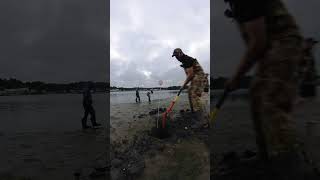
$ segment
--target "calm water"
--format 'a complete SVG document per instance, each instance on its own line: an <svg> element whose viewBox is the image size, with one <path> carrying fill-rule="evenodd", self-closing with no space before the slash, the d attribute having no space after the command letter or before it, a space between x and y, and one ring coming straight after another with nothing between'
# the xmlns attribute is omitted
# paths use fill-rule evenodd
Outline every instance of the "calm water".
<svg viewBox="0 0 320 180"><path fill-rule="evenodd" d="M82 94L50 94L48 95L39 95L17 96L0 96L0 119L1 121L0 132L26 132L49 131L72 131L81 129L81 119L84 113L82 105ZM109 94L93 94L93 105L96 111L97 121L105 125L108 118L107 110L109 102ZM110 104L129 103L135 103L135 91L130 92L110 92ZM175 96L176 91L155 91L151 96L152 100L167 98ZM141 101L148 101L146 91L140 91L140 95ZM91 125L89 118L88 119L88 124Z"/></svg>
<svg viewBox="0 0 320 180"><path fill-rule="evenodd" d="M110 102L112 106L112 104L131 103L135 103L136 93L135 91L122 91L124 92L118 91L120 92L111 92L110 95ZM153 91L153 94L149 94L151 95L151 100L165 99L167 98L174 97L178 91L176 90L162 90L160 91ZM149 91L139 91L141 101L143 102L147 102L148 101L147 92ZM186 92L186 90L182 91L185 92Z"/></svg>
<svg viewBox="0 0 320 180"><path fill-rule="evenodd" d="M40 95L18 96L0 96L0 119L1 121L0 132L19 132L42 131L72 131L81 129L81 118L83 117L82 94L54 94L50 95ZM96 111L97 121L105 125L108 118L107 110L109 102L109 94L93 94L93 104ZM110 101L111 105L125 103L135 103L135 91L131 91L127 92L110 92ZM151 96L152 100L171 98L175 96L177 92L176 90L170 91L166 90L164 91L155 91ZM247 90L238 90L231 94L227 101L240 100L240 101L247 100ZM210 93L212 102L210 103L215 103L222 94L223 90L215 90ZM140 91L140 95L141 101L145 102L148 100L146 95L147 91ZM318 89L318 94L320 94L319 87ZM88 123L90 126L90 122L88 118ZM319 100L319 95L316 99Z"/></svg>
<svg viewBox="0 0 320 180"><path fill-rule="evenodd" d="M81 118L83 117L82 96L81 94L53 94L51 95L40 95L18 96L0 96L0 117L1 121L0 132L19 132L42 131L71 131L81 129ZM93 94L93 104L96 111L97 121L105 125L108 116L106 110L108 103L109 103L108 94ZM91 125L91 124L88 117L88 124Z"/></svg>

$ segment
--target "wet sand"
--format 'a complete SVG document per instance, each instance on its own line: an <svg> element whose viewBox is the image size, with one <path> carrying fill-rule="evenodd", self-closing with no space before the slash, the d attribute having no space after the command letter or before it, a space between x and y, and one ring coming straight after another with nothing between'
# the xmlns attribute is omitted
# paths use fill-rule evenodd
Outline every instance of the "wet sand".
<svg viewBox="0 0 320 180"><path fill-rule="evenodd" d="M93 104L96 111L97 121L103 125L101 129L96 130L90 129L82 132L81 125L81 119L83 115L82 98L82 94L54 94L19 96L5 96L1 97L0 110L2 125L0 129L0 180L12 180L26 178L33 180L74 180L73 173L80 172L80 179L87 179L91 173L97 173L95 168L102 166L106 166L107 146L107 140L105 124L107 100L108 94L97 93L93 95ZM88 125L91 125L89 118L88 119ZM101 177L95 179L106 179Z"/></svg>
<svg viewBox="0 0 320 180"><path fill-rule="evenodd" d="M25 179L29 178L31 180L73 180L75 171L81 173L80 178L83 179L87 179L91 173L97 174L95 168L102 168L106 166L106 142L105 129L101 128L96 130L91 129L84 131L56 132L11 133L9 134L2 134L0 137L1 148L0 153L0 180L12 180ZM106 179L106 175L102 175L93 179Z"/></svg>
<svg viewBox="0 0 320 180"><path fill-rule="evenodd" d="M123 139L131 138L135 134L137 130L150 129L154 124L154 118L159 116L157 114L153 116L149 116L149 112L154 109L158 109L158 106L162 108L167 108L170 104L176 94L172 92L172 96L166 99L152 101L151 103L146 102L136 103L111 104L110 115L110 120L111 130L110 128L111 141L117 141ZM181 109L190 109L188 101L187 94L186 93L182 93L179 98L177 102L174 106L172 114L176 114ZM203 97L204 102L209 99L206 93ZM159 118L161 122L162 114L160 111Z"/></svg>
<svg viewBox="0 0 320 180"><path fill-rule="evenodd" d="M210 179L210 173L209 150L207 142L207 135L204 135L202 131L191 130L192 122L187 114L189 112L179 113L182 109L186 110L189 109L188 99L186 94L182 94L174 107L172 114L168 122L170 129L170 137L164 139L160 139L152 135L152 128L156 126L157 114L153 115L149 115L150 111L158 107L158 100L150 104L147 102L139 104L131 103L111 106L111 152L111 172L113 179L126 179L131 178L140 180L155 179L153 180L170 179ZM160 108L168 107L175 94L171 98L160 100ZM208 100L207 94L202 100ZM162 113L160 113L159 122L161 118Z"/></svg>
<svg viewBox="0 0 320 180"><path fill-rule="evenodd" d="M217 163L221 162L226 153L233 152L240 154L247 150L256 152L255 135L251 118L250 109L248 101L243 99L236 99L232 100L229 98L219 112L214 125L210 132L210 144L211 156L210 156L212 164L211 175L214 178L215 169L219 168ZM320 169L320 143L319 139L320 135L320 111L318 110L320 103L320 98L318 97L313 100L307 100L295 106L294 117L296 125L295 127L298 133L298 136L305 145L305 150L309 159L313 160L315 168ZM253 172L242 172L249 174Z"/></svg>

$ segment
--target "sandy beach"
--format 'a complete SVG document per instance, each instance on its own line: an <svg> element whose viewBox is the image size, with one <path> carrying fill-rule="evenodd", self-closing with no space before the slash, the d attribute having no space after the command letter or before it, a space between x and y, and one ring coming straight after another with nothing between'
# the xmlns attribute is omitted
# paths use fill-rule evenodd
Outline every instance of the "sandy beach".
<svg viewBox="0 0 320 180"><path fill-rule="evenodd" d="M142 101L141 103L137 103L131 102L132 103L111 104L110 111L110 123L111 127L110 132L110 138L111 142L114 141L121 140L127 138L131 138L135 134L137 130L144 130L149 129L154 125L154 121L155 116L158 117L158 115L153 116L149 116L149 112L153 109L161 108L169 106L175 95L173 92L172 96L167 98L158 100L154 100L150 103L146 101ZM173 115L177 110L184 109L190 109L188 102L187 95L183 93L176 104L173 110ZM160 111L159 116L159 121L161 121L161 117L162 113Z"/></svg>
<svg viewBox="0 0 320 180"><path fill-rule="evenodd" d="M190 128L191 122L188 121L189 117L186 113L181 113L180 110L185 110L190 109L186 92L182 94L173 109L172 115L168 123L172 129L171 136L164 139L160 139L153 137L150 133L151 129L156 126L157 114L149 116L149 112L158 107L158 102L161 108L168 107L175 94L168 98L151 102L143 102L139 104L134 103L118 104L111 106L111 127L110 131L111 135L111 170L112 179L125 179L130 178L142 180L152 179L156 180L167 179L210 179L210 173L209 150L207 142L204 138L200 138L200 134ZM208 95L204 95L203 100L204 102L209 99ZM158 119L161 121L161 117Z"/></svg>

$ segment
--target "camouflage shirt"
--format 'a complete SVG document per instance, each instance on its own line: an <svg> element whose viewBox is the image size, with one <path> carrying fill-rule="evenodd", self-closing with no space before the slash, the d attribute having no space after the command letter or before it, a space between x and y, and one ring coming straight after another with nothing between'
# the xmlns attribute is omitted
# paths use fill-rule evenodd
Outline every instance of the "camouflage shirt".
<svg viewBox="0 0 320 180"><path fill-rule="evenodd" d="M194 68L194 73L197 75L204 75L204 72L202 68L198 62L197 59L195 59L187 55L183 55L180 61L182 64L183 65L179 65L185 69L192 67Z"/></svg>
<svg viewBox="0 0 320 180"><path fill-rule="evenodd" d="M285 6L281 0L233 0L233 9L236 21L240 24L240 28L243 37L246 41L248 36L242 31L241 24L245 23L260 17L265 17L266 26L267 30L268 43L270 43L274 40L284 39L289 37L293 37L298 38L302 40L302 37L299 28L294 19L288 11Z"/></svg>

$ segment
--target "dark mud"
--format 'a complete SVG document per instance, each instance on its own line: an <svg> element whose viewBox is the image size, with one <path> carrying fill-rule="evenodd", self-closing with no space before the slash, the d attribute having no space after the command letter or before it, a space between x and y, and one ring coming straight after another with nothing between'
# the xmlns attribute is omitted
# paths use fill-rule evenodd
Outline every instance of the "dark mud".
<svg viewBox="0 0 320 180"><path fill-rule="evenodd" d="M115 180L137 179L143 172L146 166L145 158L152 157L163 152L167 147L178 143L192 139L197 139L207 144L208 142L208 134L209 130L201 127L198 122L196 118L189 112L182 110L179 115L173 116L169 116L167 123L166 129L167 137L159 137L158 135L159 129L156 128L156 117L155 120L155 127L149 130L140 132L136 134L131 142L124 140L117 142L113 143L111 147L111 151L110 155L111 161L111 178ZM154 114L152 110L150 114L151 116ZM165 111L165 107L161 110Z"/></svg>
<svg viewBox="0 0 320 180"><path fill-rule="evenodd" d="M166 111L166 108L160 108L158 109L152 109L149 113L149 115L156 115L158 112L159 110L159 113L162 113Z"/></svg>
<svg viewBox="0 0 320 180"><path fill-rule="evenodd" d="M271 180L269 179L276 180L316 180L320 178L318 170L314 168L313 164L311 163L301 154L301 156L292 156L286 158L282 158L272 159L267 162L258 160L256 152L247 150L241 153L231 152L225 153L220 160L214 164L211 170L211 178L217 180L244 180L242 179L251 180Z"/></svg>
<svg viewBox="0 0 320 180"><path fill-rule="evenodd" d="M210 171L211 179L218 180L236 180L245 179L249 180L254 179L268 179L272 180L281 179L279 180L288 179L320 179L319 172L320 158L319 154L320 150L319 135L320 124L318 120L319 118L319 110L315 108L319 107L319 101L307 102L296 107L296 109L293 115L298 136L306 146L303 150L307 153L306 157L300 158L300 162L289 163L286 161L268 164L257 161L256 155L249 158L243 153L247 150L251 150L249 152L255 153L256 151L255 136L253 124L251 118L250 108L247 102L243 101L235 101L233 102L227 101L219 112L212 131L210 133L210 151L211 167ZM314 122L311 126L310 122ZM287 167L291 165L294 167Z"/></svg>

